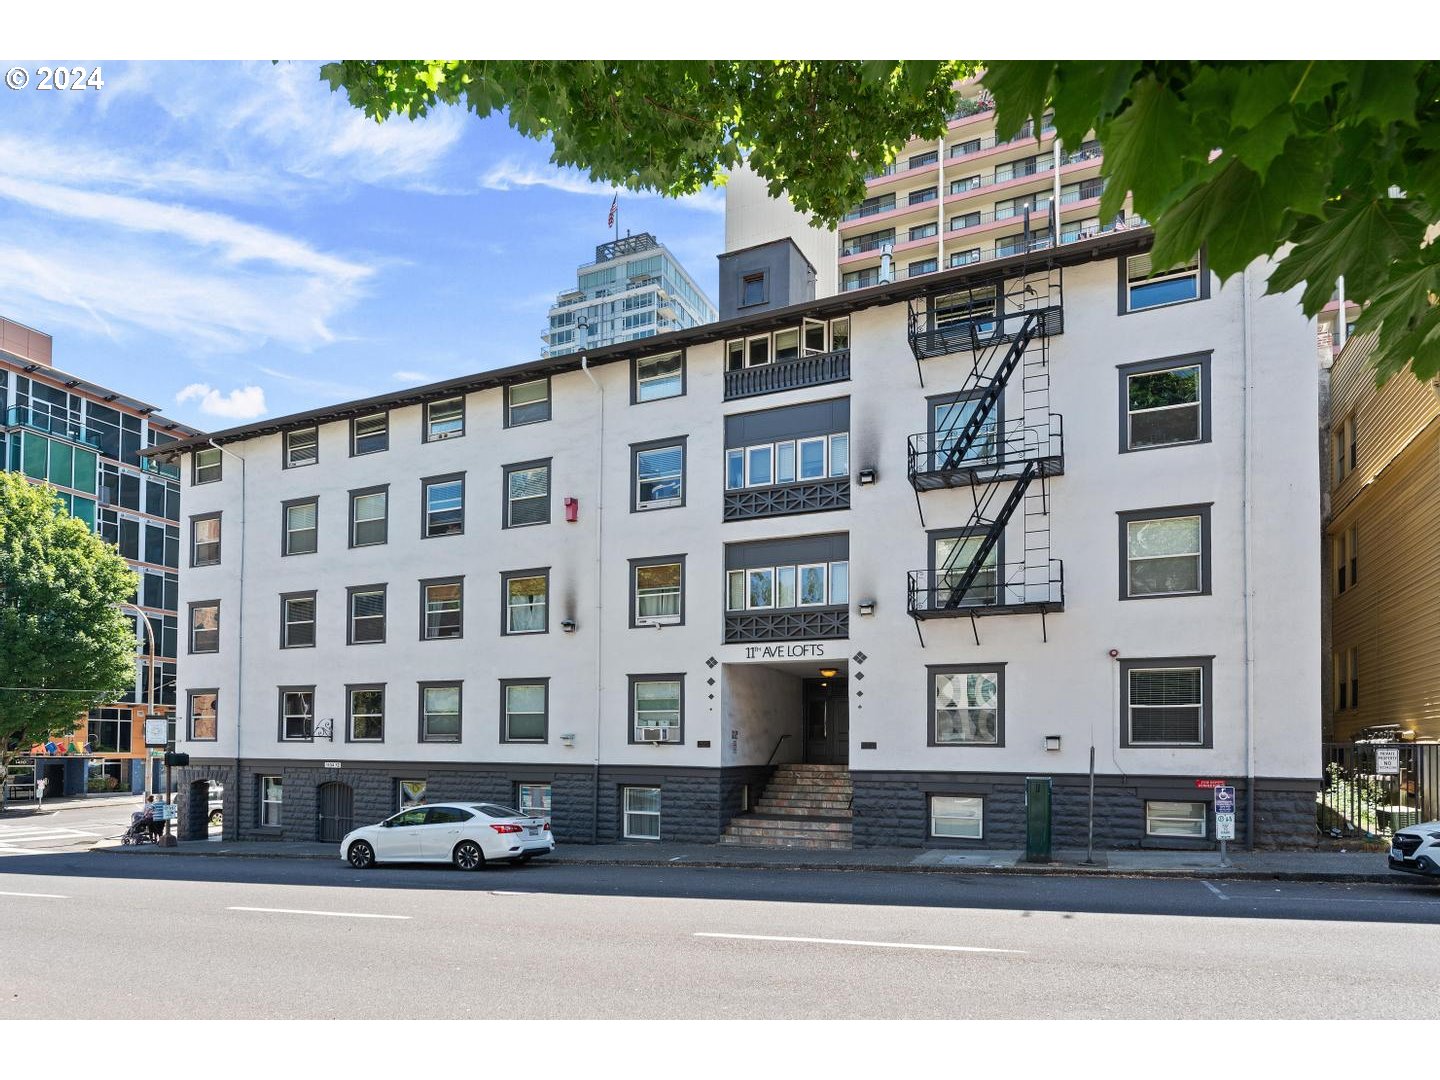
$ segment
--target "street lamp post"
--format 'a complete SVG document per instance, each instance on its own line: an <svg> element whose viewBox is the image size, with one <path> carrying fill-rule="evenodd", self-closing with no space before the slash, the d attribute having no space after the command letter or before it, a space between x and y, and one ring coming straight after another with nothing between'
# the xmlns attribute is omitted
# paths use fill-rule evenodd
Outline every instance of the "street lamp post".
<svg viewBox="0 0 1440 1080"><path fill-rule="evenodd" d="M130 609L138 615L144 627L148 646L147 663L147 704L146 717L155 716L155 688L156 664L158 656L153 628L147 615L135 604L128 602L122 602L121 606ZM146 743L144 794L148 796L152 794L153 782L148 743ZM143 724L141 738L144 743Z"/></svg>

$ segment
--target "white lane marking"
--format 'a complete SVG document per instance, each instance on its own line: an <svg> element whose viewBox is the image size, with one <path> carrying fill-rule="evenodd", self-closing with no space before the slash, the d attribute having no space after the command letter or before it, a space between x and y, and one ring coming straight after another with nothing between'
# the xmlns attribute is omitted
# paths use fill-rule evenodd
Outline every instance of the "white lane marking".
<svg viewBox="0 0 1440 1080"><path fill-rule="evenodd" d="M520 891L498 890L490 890L490 895L503 896L522 896L533 895L533 893Z"/></svg>
<svg viewBox="0 0 1440 1080"><path fill-rule="evenodd" d="M1230 898L1219 888L1208 881L1202 881L1203 885L1222 901L1226 901Z"/></svg>
<svg viewBox="0 0 1440 1080"><path fill-rule="evenodd" d="M0 844L0 857L19 857L26 856L67 854L67 852L38 848L27 848Z"/></svg>
<svg viewBox="0 0 1440 1080"><path fill-rule="evenodd" d="M70 896L59 894L44 894L20 892L0 892L0 896L40 898L68 899Z"/></svg>
<svg viewBox="0 0 1440 1080"><path fill-rule="evenodd" d="M699 937L781 942L821 944L954 952L1012 954L1027 955L1026 950L1020 950L952 945L887 942L845 939L829 939L805 937L696 932L693 936Z"/></svg>
<svg viewBox="0 0 1440 1080"><path fill-rule="evenodd" d="M412 916L404 915L359 913L297 909L281 909L261 907L254 907L232 906L225 909L231 911L293 914L332 917L343 917L376 919L411 920Z"/></svg>

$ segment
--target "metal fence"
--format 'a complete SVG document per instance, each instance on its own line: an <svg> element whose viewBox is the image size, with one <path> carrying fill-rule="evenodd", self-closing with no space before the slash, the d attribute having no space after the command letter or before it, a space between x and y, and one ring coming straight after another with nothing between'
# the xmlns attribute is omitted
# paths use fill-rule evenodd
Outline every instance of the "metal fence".
<svg viewBox="0 0 1440 1080"><path fill-rule="evenodd" d="M1369 742L1343 744L1323 743L1321 788L1317 796L1317 825L1321 834L1339 838L1382 839L1409 825L1440 819L1440 743L1404 743Z"/></svg>

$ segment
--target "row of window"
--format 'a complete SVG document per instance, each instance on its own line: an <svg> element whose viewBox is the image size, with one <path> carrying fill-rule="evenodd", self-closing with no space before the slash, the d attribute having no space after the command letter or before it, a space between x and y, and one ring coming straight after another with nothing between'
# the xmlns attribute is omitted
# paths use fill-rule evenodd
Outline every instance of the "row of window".
<svg viewBox="0 0 1440 1080"><path fill-rule="evenodd" d="M448 823L445 807L424 807L427 797L427 780L398 778L395 782L395 805L402 816L394 820L397 826ZM280 828L283 820L284 777L272 775L257 777L258 824L263 828ZM519 782L514 785L514 804L522 815L550 818L551 813L552 785L547 783Z"/></svg>
<svg viewBox="0 0 1440 1080"><path fill-rule="evenodd" d="M985 796L928 795L929 839L983 840L984 834ZM1145 836L1161 839L1205 839L1207 835L1208 807L1204 801L1145 800Z"/></svg>

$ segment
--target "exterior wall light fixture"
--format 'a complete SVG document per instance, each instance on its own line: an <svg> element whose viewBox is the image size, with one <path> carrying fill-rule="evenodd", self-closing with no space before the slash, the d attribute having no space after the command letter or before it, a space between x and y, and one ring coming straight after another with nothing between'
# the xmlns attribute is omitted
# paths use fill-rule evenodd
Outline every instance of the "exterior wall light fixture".
<svg viewBox="0 0 1440 1080"><path fill-rule="evenodd" d="M875 612L876 604L875 600L865 600L857 603L856 608L858 615L863 616L873 616Z"/></svg>
<svg viewBox="0 0 1440 1080"><path fill-rule="evenodd" d="M857 480L860 485L870 485L876 483L878 476L877 470L873 468L866 468L859 471L857 475Z"/></svg>
<svg viewBox="0 0 1440 1080"><path fill-rule="evenodd" d="M1044 743L1046 751L1060 751L1062 739L1060 735L1048 735L1044 737Z"/></svg>
<svg viewBox="0 0 1440 1080"><path fill-rule="evenodd" d="M562 620L560 625L563 632L568 633L574 633L577 629L578 623L572 618L567 618Z"/></svg>

